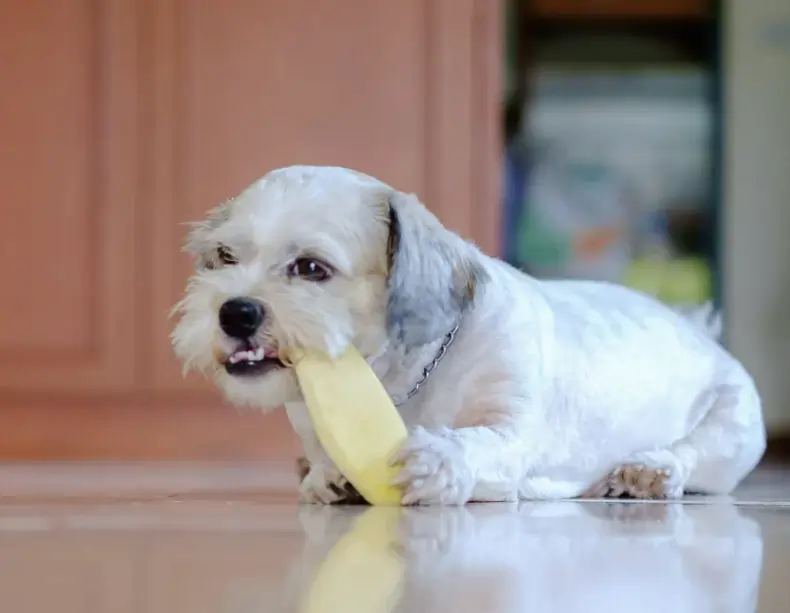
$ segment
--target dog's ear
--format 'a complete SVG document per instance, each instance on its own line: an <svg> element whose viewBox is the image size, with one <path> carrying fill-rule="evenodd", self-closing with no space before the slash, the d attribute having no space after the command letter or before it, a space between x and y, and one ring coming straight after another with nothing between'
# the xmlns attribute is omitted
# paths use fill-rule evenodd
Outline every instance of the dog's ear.
<svg viewBox="0 0 790 613"><path fill-rule="evenodd" d="M389 197L388 284L387 324L389 337L397 342L409 346L422 345L440 339L454 327L471 304L487 278L487 274L481 264L481 254L476 248L445 228L434 215L425 208L414 195L392 192Z"/></svg>
<svg viewBox="0 0 790 613"><path fill-rule="evenodd" d="M210 240L211 233L229 218L232 199L218 205L208 211L204 219L196 222L188 222L187 224L190 228L182 250L191 256L198 259L205 255L206 250L213 246Z"/></svg>

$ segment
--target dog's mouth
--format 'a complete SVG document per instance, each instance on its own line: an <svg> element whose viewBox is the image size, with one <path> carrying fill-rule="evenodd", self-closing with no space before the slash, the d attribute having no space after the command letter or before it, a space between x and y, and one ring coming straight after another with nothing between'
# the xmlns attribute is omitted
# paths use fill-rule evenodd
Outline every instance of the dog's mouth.
<svg viewBox="0 0 790 613"><path fill-rule="evenodd" d="M227 373L234 376L261 376L285 367L279 358L276 351L263 348L254 341L250 339L241 343L238 348L228 355L223 365Z"/></svg>

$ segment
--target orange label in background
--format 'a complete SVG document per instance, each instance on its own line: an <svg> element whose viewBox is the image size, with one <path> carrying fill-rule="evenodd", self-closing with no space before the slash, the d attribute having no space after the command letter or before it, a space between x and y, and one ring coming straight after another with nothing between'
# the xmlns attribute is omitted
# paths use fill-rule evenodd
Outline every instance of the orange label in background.
<svg viewBox="0 0 790 613"><path fill-rule="evenodd" d="M607 249L619 238L622 233L622 228L618 226L592 229L583 232L573 240L574 248L575 253L581 258L586 259L595 259L600 258Z"/></svg>

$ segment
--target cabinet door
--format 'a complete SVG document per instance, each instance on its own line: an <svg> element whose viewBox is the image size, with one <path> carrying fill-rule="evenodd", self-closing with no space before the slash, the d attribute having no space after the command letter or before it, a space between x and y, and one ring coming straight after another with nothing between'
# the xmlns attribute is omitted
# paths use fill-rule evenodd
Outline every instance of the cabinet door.
<svg viewBox="0 0 790 613"><path fill-rule="evenodd" d="M187 392L209 387L196 377L182 378L167 338L172 324L163 316L183 291L189 265L179 252L186 228L180 223L202 217L206 209L231 196L272 168L298 163L348 166L370 173L398 187L416 192L448 225L494 252L497 248L499 148L499 3L482 0L336 0L332 2L257 0L198 2L158 0L149 2L154 46L150 60L156 101L151 113L157 127L149 164L154 173L152 196L145 198L153 268L152 321L150 379L157 390Z"/></svg>
<svg viewBox="0 0 790 613"><path fill-rule="evenodd" d="M0 183L3 191L0 260L3 264L3 299L0 303L0 402L6 407L9 396L54 395L77 392L114 391L132 384L136 372L137 307L148 308L137 297L134 283L137 168L134 8L132 0L59 0L15 0L0 3L0 49L3 93L0 97Z"/></svg>

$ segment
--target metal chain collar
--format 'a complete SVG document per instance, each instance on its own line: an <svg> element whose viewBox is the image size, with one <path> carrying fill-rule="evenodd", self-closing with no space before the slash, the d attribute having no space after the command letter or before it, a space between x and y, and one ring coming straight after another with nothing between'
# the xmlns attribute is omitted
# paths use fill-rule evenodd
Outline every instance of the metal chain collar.
<svg viewBox="0 0 790 613"><path fill-rule="evenodd" d="M422 376L420 378L406 395L405 397L395 402L395 406L400 406L417 394L420 389L425 383L435 369L446 354L448 349L453 342L460 325L459 322L453 329L449 331L445 337L434 358L423 370Z"/></svg>

